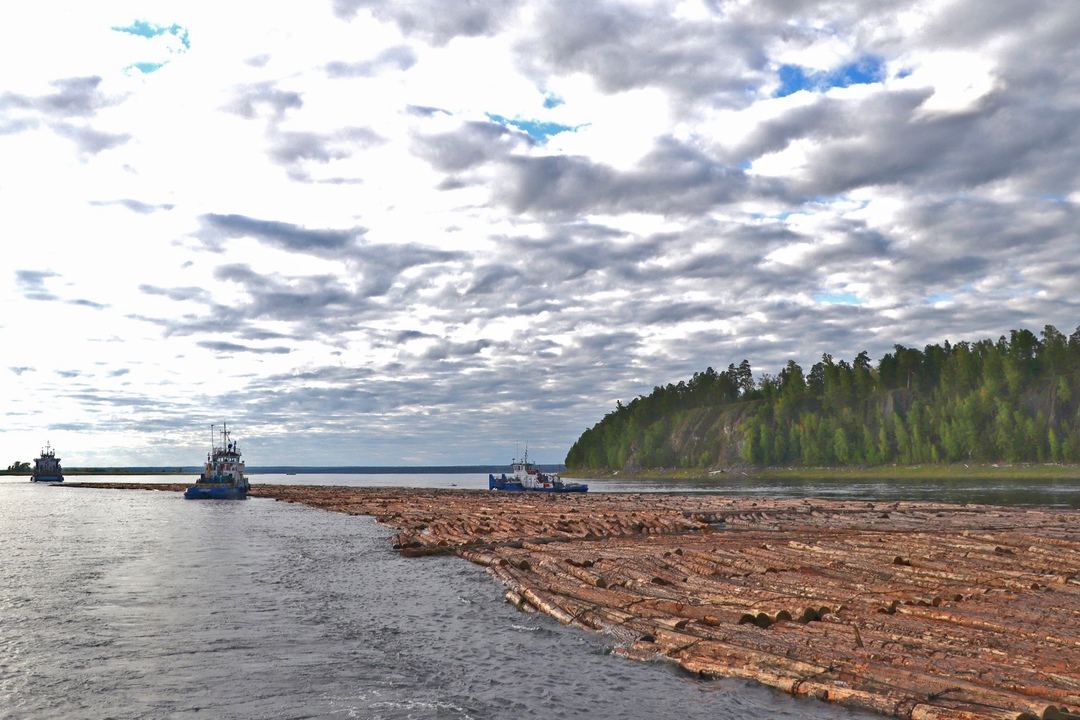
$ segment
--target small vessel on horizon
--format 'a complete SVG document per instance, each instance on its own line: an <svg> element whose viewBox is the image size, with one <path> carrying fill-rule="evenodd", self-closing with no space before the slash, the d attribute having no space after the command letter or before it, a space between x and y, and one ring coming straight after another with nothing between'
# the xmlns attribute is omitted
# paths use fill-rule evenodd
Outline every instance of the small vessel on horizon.
<svg viewBox="0 0 1080 720"><path fill-rule="evenodd" d="M204 470L196 484L185 489L184 499L245 499L250 486L244 474L245 465L240 452L239 444L231 440L226 424L222 425L220 446L216 443L213 425L211 447Z"/></svg>
<svg viewBox="0 0 1080 720"><path fill-rule="evenodd" d="M489 474L489 490L524 491L545 492L554 493L587 492L588 486L582 483L564 481L558 473L549 473L542 471L533 463L528 460L528 449L520 460L514 458L511 464L512 472L510 478L504 473L497 479L493 474Z"/></svg>
<svg viewBox="0 0 1080 720"><path fill-rule="evenodd" d="M35 463L33 472L31 476L31 482L62 482L64 480L60 463L60 458L56 457L55 451L47 441L45 448L43 448L39 457L35 459Z"/></svg>

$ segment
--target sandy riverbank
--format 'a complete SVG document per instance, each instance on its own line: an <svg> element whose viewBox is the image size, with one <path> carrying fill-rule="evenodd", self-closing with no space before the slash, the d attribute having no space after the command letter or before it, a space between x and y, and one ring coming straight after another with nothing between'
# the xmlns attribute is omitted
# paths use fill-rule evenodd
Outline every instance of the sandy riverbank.
<svg viewBox="0 0 1080 720"><path fill-rule="evenodd" d="M506 589L507 599L525 610L540 610L568 624L614 635L620 652L635 659L667 658L700 675L750 678L797 695L807 695L896 717L990 719L1078 717L1067 710L1080 707L1080 512L1070 510L792 499L763 500L704 495L614 494L552 496L499 494L487 491L255 485L250 495L306 504L331 511L368 515L399 531L392 543L406 555L452 553L483 565ZM93 484L88 487L181 490L184 484Z"/></svg>

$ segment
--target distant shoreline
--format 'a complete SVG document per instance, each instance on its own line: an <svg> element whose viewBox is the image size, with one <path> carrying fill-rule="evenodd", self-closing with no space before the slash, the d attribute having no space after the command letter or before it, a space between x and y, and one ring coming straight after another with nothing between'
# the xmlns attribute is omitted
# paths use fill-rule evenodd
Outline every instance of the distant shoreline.
<svg viewBox="0 0 1080 720"><path fill-rule="evenodd" d="M1080 464L1004 464L962 464L938 465L929 464L906 466L857 467L767 467L737 466L713 470L672 468L629 471L590 471L581 473L566 471L565 476L579 478L635 480L702 480L744 477L748 479L771 480L830 480L847 479L861 481L876 481L934 479L1009 480L1042 479L1080 480Z"/></svg>
<svg viewBox="0 0 1080 720"><path fill-rule="evenodd" d="M559 472L568 477L583 479L658 480L719 480L738 477L761 480L830 480L877 481L933 479L1008 480L1041 479L1080 480L1080 465L1020 463L1014 464L961 464L870 467L768 467L734 466L721 469L655 469L631 471L601 471L571 472L556 464L538 464L546 472ZM465 466L348 466L333 467L257 466L247 468L247 475L285 474L305 475L316 474L482 474L506 472L504 465L469 465ZM69 468L64 470L65 476L169 475L200 475L202 466L166 467ZM0 476L31 476L29 471L0 470Z"/></svg>
<svg viewBox="0 0 1080 720"><path fill-rule="evenodd" d="M246 471L247 475L275 474L438 474L483 474L508 472L508 464L492 465L403 466L334 466L330 467L310 466L247 466ZM79 467L67 468L63 470L64 475L197 475L203 471L203 466L183 466L179 467ZM538 463L537 467L546 472L558 472L563 471L564 465ZM0 470L0 475L29 476L33 473L28 470L18 471Z"/></svg>

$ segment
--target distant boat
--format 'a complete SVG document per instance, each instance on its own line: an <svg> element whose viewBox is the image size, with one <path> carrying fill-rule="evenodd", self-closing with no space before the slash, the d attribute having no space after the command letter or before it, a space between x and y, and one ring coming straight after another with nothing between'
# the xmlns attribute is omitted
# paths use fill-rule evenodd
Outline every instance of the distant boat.
<svg viewBox="0 0 1080 720"><path fill-rule="evenodd" d="M35 459L35 463L34 470L31 476L31 482L63 482L63 476L59 458L55 456L55 451L48 442L39 457Z"/></svg>
<svg viewBox="0 0 1080 720"><path fill-rule="evenodd" d="M563 481L558 473L546 473L538 469L533 463L528 460L526 448L525 456L521 460L514 459L511 464L512 472L510 478L504 473L497 479L493 474L489 474L489 490L548 492L553 493L587 492L588 488L587 484Z"/></svg>
<svg viewBox="0 0 1080 720"><path fill-rule="evenodd" d="M244 474L245 464L242 458L238 443L232 441L226 424L223 424L220 446L216 443L212 428L211 450L208 454L204 471L195 485L186 489L184 495L185 499L245 499L250 486Z"/></svg>

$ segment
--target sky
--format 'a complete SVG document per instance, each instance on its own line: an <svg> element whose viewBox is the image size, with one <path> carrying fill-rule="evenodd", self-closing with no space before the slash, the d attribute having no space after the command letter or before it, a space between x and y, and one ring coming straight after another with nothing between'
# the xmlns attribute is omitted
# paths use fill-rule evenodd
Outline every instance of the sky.
<svg viewBox="0 0 1080 720"><path fill-rule="evenodd" d="M0 466L31 459L49 441L66 466L197 465L206 456L212 425L228 422L250 465L426 465L506 463L526 449L537 462L560 463L575 440L616 406L699 372L748 359L756 373L775 373L791 358L807 369L825 353L850 361L862 350L876 360L895 346L978 340L1052 324L1068 336L1079 324L1080 14L1065 0L771 0L460 0L314 0L286 3L120 0L44 1L0 8Z"/></svg>

